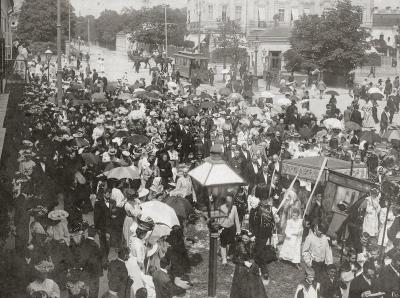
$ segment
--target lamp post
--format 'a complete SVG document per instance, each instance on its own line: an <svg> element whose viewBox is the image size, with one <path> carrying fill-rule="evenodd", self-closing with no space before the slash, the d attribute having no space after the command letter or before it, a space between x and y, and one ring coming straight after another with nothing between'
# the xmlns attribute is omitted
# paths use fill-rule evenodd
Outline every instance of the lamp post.
<svg viewBox="0 0 400 298"><path fill-rule="evenodd" d="M253 89L254 91L258 91L258 57L259 43L258 36L254 42L253 41L254 51L255 59L254 74Z"/></svg>
<svg viewBox="0 0 400 298"><path fill-rule="evenodd" d="M50 83L50 63L53 53L49 48L45 51L45 53L48 69L48 75L47 77L49 85Z"/></svg>
<svg viewBox="0 0 400 298"><path fill-rule="evenodd" d="M80 56L80 52L81 38L82 37L78 36L78 58Z"/></svg>
<svg viewBox="0 0 400 298"><path fill-rule="evenodd" d="M400 61L399 62L400 55L400 50L399 52L400 46L400 31L399 26L395 25L392 30L393 30L394 34L394 46L396 50L396 69Z"/></svg>
<svg viewBox="0 0 400 298"><path fill-rule="evenodd" d="M57 102L58 106L62 106L62 75L61 56L61 5L61 0L57 0Z"/></svg>
<svg viewBox="0 0 400 298"><path fill-rule="evenodd" d="M231 168L228 166L222 158L222 148L215 145L211 148L211 156L205 159L204 163L190 171L189 175L203 187L207 189L208 196L207 208L208 212L210 237L209 258L208 291L208 297L216 297L217 279L217 251L219 234L218 233L218 225L216 221L217 218L225 217L228 215L221 212L218 206L219 201L214 198L222 194L225 189L231 186L237 186L245 184L244 180Z"/></svg>

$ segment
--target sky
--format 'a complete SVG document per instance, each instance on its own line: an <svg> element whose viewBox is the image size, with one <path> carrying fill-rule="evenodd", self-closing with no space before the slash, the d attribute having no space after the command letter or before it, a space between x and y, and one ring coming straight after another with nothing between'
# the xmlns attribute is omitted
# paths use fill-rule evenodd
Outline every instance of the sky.
<svg viewBox="0 0 400 298"><path fill-rule="evenodd" d="M177 8L181 8L186 6L186 0L70 0L75 10L76 15L84 16L89 14L98 17L102 11L106 9L115 10L119 12L125 7L133 7L138 9L142 7L145 2L150 2L150 6L155 6L166 2L172 7Z"/></svg>

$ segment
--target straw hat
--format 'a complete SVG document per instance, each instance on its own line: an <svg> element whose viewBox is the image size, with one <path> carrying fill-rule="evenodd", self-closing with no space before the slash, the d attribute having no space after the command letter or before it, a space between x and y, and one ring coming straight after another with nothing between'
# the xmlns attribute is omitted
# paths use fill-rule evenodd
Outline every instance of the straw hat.
<svg viewBox="0 0 400 298"><path fill-rule="evenodd" d="M42 261L38 263L38 264L34 266L35 270L41 273L48 273L54 270L54 264L51 262L46 260L42 260Z"/></svg>
<svg viewBox="0 0 400 298"><path fill-rule="evenodd" d="M69 216L68 212L67 212L63 210L54 210L50 212L49 211L48 217L49 219L57 221L66 219Z"/></svg>

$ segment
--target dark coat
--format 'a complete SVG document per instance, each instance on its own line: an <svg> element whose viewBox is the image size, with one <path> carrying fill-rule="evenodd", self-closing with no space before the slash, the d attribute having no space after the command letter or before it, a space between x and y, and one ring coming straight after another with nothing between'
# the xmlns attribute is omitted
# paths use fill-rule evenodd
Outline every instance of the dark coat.
<svg viewBox="0 0 400 298"><path fill-rule="evenodd" d="M363 274L358 275L360 276L355 277L352 281L350 285L349 296L349 298L360 298L362 293L366 291L371 291L371 293L377 292L376 289L374 281L372 281L371 285L366 281Z"/></svg>
<svg viewBox="0 0 400 298"><path fill-rule="evenodd" d="M325 274L321 279L320 283L321 285L321 296L325 298L336 298L336 297L340 298L342 297L340 285L340 280L336 279L333 280L333 281L329 278L327 274Z"/></svg>
<svg viewBox="0 0 400 298"><path fill-rule="evenodd" d="M269 145L268 152L268 156L273 156L275 154L279 154L279 153L281 149L281 142L276 138L272 138Z"/></svg>
<svg viewBox="0 0 400 298"><path fill-rule="evenodd" d="M103 199L99 199L101 200L96 201L94 205L94 224L96 228L97 229L102 231L109 232L111 228L111 208L108 207Z"/></svg>
<svg viewBox="0 0 400 298"><path fill-rule="evenodd" d="M381 129L386 129L388 127L389 123L389 119L386 113L385 112L384 110L381 115L380 125Z"/></svg>
<svg viewBox="0 0 400 298"><path fill-rule="evenodd" d="M255 173L253 166L253 163L249 163L246 167L244 172L242 173L244 178L248 184L252 187L257 184L259 176L258 178L258 176L261 170L257 164L258 169L258 173Z"/></svg>
<svg viewBox="0 0 400 298"><path fill-rule="evenodd" d="M363 122L362 116L360 111L355 109L352 113L350 119L351 121L356 123L360 125L361 127L362 125L362 120Z"/></svg>
<svg viewBox="0 0 400 298"><path fill-rule="evenodd" d="M400 294L400 276L394 271L395 269L391 266L393 265L386 265L382 270L379 277L379 290L386 293L385 298L388 298L395 297L391 294L394 293Z"/></svg>
<svg viewBox="0 0 400 298"><path fill-rule="evenodd" d="M117 259L110 262L108 272L108 284L110 289L118 290L118 298L126 298L130 297L130 289L132 282L129 277L127 269L125 264L121 259Z"/></svg>
<svg viewBox="0 0 400 298"><path fill-rule="evenodd" d="M176 286L173 282L168 274L160 270L157 270L153 275L153 282L155 287L156 297L157 298L171 298L174 296L182 294L186 291Z"/></svg>
<svg viewBox="0 0 400 298"><path fill-rule="evenodd" d="M92 278L97 278L103 275L102 262L102 253L99 246L94 240L90 239L84 239L81 243L80 251L81 259L81 263L85 272Z"/></svg>

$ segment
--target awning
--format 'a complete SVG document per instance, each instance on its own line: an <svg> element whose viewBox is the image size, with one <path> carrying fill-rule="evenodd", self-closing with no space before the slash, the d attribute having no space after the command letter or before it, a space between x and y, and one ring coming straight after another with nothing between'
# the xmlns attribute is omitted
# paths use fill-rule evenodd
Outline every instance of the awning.
<svg viewBox="0 0 400 298"><path fill-rule="evenodd" d="M185 42L186 40L194 42L194 48L198 47L198 34L189 34L189 35L185 37ZM205 40L206 36L205 34L200 34L200 42L203 42Z"/></svg>
<svg viewBox="0 0 400 298"><path fill-rule="evenodd" d="M295 21L299 19L299 10L296 8L292 8L291 12L292 16L292 20Z"/></svg>

